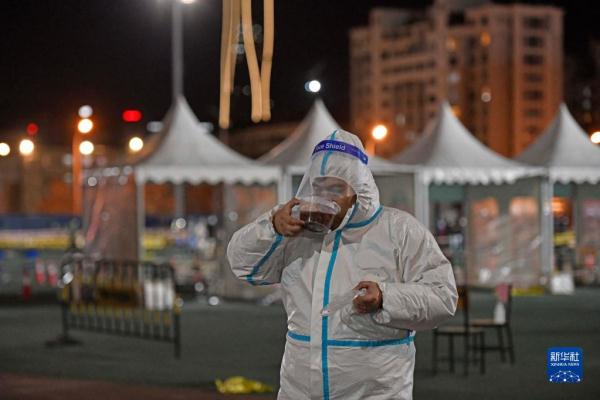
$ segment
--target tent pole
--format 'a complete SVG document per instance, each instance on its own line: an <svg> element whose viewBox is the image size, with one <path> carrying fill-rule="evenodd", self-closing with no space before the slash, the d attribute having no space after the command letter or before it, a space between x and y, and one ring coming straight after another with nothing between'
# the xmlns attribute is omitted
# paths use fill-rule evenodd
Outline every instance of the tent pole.
<svg viewBox="0 0 600 400"><path fill-rule="evenodd" d="M551 204L553 196L553 183L549 177L543 177L540 186L541 186L540 195L540 212L542 232L542 243L541 247L542 271L548 280L548 284L549 284L554 263L554 256L553 252L554 248L553 241L553 216Z"/></svg>
<svg viewBox="0 0 600 400"><path fill-rule="evenodd" d="M582 200L580 194L580 188L578 183L571 182L571 193L572 215L572 219L573 229L575 236L575 246L574 255L575 265L573 265L573 269L577 269L579 265L583 265L583 260L580 254L581 245L583 244L582 240L583 236L582 217Z"/></svg>
<svg viewBox="0 0 600 400"><path fill-rule="evenodd" d="M467 218L467 223L463 231L463 265L461 266L463 269L463 282L460 283L464 285L469 285L469 266L473 265L475 269L476 265L473 262L472 255L474 252L472 246L471 233L472 235L470 212L473 200L473 187L469 183L465 188L463 196L463 217Z"/></svg>
<svg viewBox="0 0 600 400"><path fill-rule="evenodd" d="M419 171L414 174L414 186L415 202L414 209L415 217L428 229L430 229L429 224L429 192L429 185L425 183L423 173L422 171Z"/></svg>
<svg viewBox="0 0 600 400"><path fill-rule="evenodd" d="M278 203L284 203L290 200L292 196L292 176L286 168L282 166L280 174L280 179L278 187Z"/></svg>
<svg viewBox="0 0 600 400"><path fill-rule="evenodd" d="M185 188L185 184L186 183L183 182L174 184L175 211L174 218L180 218L185 216L186 210Z"/></svg>
<svg viewBox="0 0 600 400"><path fill-rule="evenodd" d="M144 199L145 191L145 182L139 182L136 177L135 183L136 185L136 202L137 224L137 248L138 260L142 261L144 253L143 244L143 239L145 227L145 197Z"/></svg>

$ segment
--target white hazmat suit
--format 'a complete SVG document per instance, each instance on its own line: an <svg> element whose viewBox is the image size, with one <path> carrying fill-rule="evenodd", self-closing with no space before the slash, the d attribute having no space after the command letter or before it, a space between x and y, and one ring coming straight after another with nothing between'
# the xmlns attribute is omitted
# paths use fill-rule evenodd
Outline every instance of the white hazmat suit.
<svg viewBox="0 0 600 400"><path fill-rule="evenodd" d="M415 358L414 331L431 329L454 314L458 295L451 266L442 253L430 232L408 213L379 205L379 193L367 164L368 159L357 136L337 129L317 145L298 191L298 197L311 196L313 179L320 177L334 177L344 180L354 191L358 198L339 226L325 235L304 231L294 237L284 237L276 233L272 223L273 214L281 204L233 234L227 253L232 270L240 278L257 285L281 283L287 317L288 333L281 369L279 399L379 399L411 399ZM323 312L331 301L350 292L360 281L372 281L378 284L382 293L382 309L370 315L354 312L351 301L337 312Z"/></svg>

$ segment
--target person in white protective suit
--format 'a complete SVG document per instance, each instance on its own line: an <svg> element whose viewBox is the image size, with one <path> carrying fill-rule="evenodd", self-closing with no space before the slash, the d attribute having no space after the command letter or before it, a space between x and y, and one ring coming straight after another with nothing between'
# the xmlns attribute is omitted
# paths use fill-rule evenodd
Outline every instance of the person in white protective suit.
<svg viewBox="0 0 600 400"><path fill-rule="evenodd" d="M367 165L368 159L357 136L337 129L316 146L296 197L284 205L279 205L235 233L229 244L227 254L232 270L239 278L256 285L281 283L283 303L287 313L287 339L281 367L279 399L412 399L415 360L414 331L431 329L454 315L458 296L451 266L442 253L430 232L408 213L380 205L378 189ZM303 199L312 196L324 197L337 203L340 209L329 232L315 233L306 229L305 222L295 217L292 209Z"/></svg>

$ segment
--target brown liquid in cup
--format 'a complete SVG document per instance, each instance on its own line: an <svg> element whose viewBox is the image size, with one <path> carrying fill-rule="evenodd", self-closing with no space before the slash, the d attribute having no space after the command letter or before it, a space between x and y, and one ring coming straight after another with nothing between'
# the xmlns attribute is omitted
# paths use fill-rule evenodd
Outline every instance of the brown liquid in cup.
<svg viewBox="0 0 600 400"><path fill-rule="evenodd" d="M317 211L304 211L300 210L300 219L305 222L304 228L313 232L323 232L328 230L332 225L335 214L325 213Z"/></svg>

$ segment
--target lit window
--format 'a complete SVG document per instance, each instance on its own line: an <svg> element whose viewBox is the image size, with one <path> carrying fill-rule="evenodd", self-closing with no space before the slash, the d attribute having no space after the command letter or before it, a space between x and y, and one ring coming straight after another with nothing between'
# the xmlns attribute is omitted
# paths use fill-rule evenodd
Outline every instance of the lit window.
<svg viewBox="0 0 600 400"><path fill-rule="evenodd" d="M461 110L460 106L456 105L453 105L452 107L452 111L454 115L458 118L462 117L461 116Z"/></svg>
<svg viewBox="0 0 600 400"><path fill-rule="evenodd" d="M457 44L455 39L453 38L448 38L446 42L446 46L447 50L452 51L456 51L457 47Z"/></svg>
<svg viewBox="0 0 600 400"><path fill-rule="evenodd" d="M487 32L482 32L480 36L480 42L482 46L486 47L490 45L491 41L491 37L489 33Z"/></svg>

